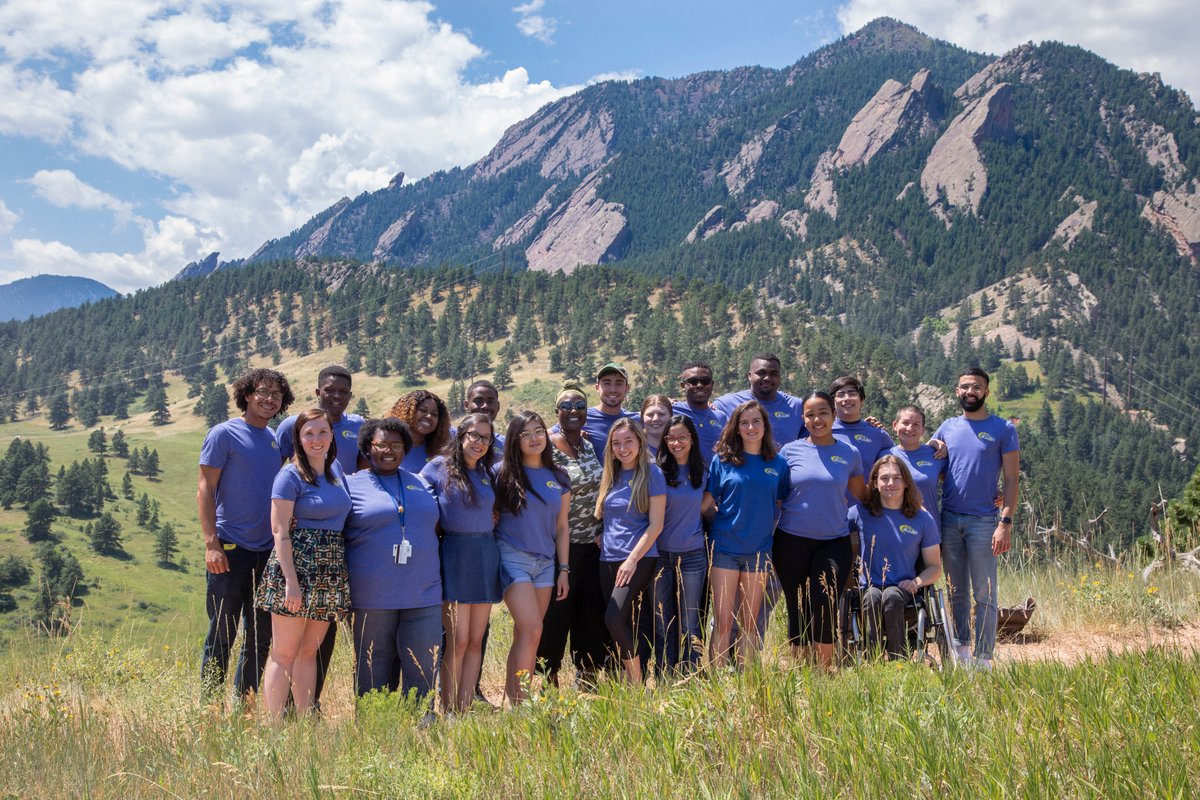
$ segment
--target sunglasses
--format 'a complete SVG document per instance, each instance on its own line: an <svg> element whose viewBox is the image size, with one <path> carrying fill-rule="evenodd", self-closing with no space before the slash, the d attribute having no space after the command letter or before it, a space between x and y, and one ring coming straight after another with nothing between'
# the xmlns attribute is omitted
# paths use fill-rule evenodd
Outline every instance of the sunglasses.
<svg viewBox="0 0 1200 800"><path fill-rule="evenodd" d="M695 387L712 385L713 381L712 377L693 377L681 381L682 384Z"/></svg>
<svg viewBox="0 0 1200 800"><path fill-rule="evenodd" d="M560 402L557 407L560 411L585 411L587 408L587 402L582 400L571 402L568 401Z"/></svg>

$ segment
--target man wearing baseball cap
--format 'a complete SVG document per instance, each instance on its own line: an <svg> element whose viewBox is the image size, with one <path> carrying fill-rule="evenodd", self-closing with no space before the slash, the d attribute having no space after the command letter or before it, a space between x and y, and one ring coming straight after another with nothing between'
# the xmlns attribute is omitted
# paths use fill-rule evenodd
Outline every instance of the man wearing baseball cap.
<svg viewBox="0 0 1200 800"><path fill-rule="evenodd" d="M595 449L597 455L602 461L609 430L621 417L629 417L640 421L640 414L625 410L622 406L630 387L626 369L620 364L611 362L603 365L597 373L595 387L599 397L598 405L588 408L583 431Z"/></svg>

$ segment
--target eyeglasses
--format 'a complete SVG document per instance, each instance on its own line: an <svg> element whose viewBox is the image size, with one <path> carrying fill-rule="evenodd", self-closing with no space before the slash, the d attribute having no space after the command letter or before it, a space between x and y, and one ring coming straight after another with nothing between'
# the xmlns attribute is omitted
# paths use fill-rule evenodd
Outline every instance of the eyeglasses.
<svg viewBox="0 0 1200 800"><path fill-rule="evenodd" d="M584 411L587 409L587 405L586 401L581 400L572 402L568 401L560 402L557 407L559 411Z"/></svg>
<svg viewBox="0 0 1200 800"><path fill-rule="evenodd" d="M682 384L695 387L712 385L713 381L712 377L692 377L681 381Z"/></svg>
<svg viewBox="0 0 1200 800"><path fill-rule="evenodd" d="M855 390L851 389L852 390L840 390L833 395L835 399L859 398L860 394Z"/></svg>
<svg viewBox="0 0 1200 800"><path fill-rule="evenodd" d="M284 395L280 390L272 391L265 389L256 389L252 392L255 396L261 399L267 399L277 401L282 401Z"/></svg>
<svg viewBox="0 0 1200 800"><path fill-rule="evenodd" d="M401 442L385 442L371 442L370 446L375 450L384 451L392 453L404 452L404 444Z"/></svg>
<svg viewBox="0 0 1200 800"><path fill-rule="evenodd" d="M494 440L494 434L483 434L473 431L466 431L461 435L468 441L474 444L478 444L482 443L487 444L491 444Z"/></svg>
<svg viewBox="0 0 1200 800"><path fill-rule="evenodd" d="M670 445L686 443L690 442L692 437L688 434L680 434L682 435L668 436L664 437L667 444Z"/></svg>
<svg viewBox="0 0 1200 800"><path fill-rule="evenodd" d="M524 431L519 434L519 440L526 442L543 439L546 437L547 433L544 428L538 428L532 431Z"/></svg>
<svg viewBox="0 0 1200 800"><path fill-rule="evenodd" d="M956 387L961 391L970 391L981 392L987 388L979 383L971 383L969 384L960 384Z"/></svg>

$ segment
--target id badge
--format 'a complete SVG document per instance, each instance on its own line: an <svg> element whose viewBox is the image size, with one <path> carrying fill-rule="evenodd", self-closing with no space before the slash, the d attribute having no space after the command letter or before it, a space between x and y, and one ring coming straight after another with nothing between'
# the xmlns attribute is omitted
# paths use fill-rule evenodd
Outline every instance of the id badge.
<svg viewBox="0 0 1200 800"><path fill-rule="evenodd" d="M400 543L393 546L393 554L396 565L406 565L412 554L412 546L409 541L404 540Z"/></svg>

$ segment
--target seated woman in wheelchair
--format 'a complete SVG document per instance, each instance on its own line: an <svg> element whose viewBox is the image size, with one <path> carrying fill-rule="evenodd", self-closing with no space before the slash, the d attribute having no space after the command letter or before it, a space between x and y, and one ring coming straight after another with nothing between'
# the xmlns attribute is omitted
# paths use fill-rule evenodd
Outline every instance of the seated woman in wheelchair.
<svg viewBox="0 0 1200 800"><path fill-rule="evenodd" d="M850 528L859 530L865 585L863 592L863 610L867 619L868 641L873 648L879 648L881 621L888 659L906 658L907 646L905 624L905 609L922 589L932 585L941 573L940 535L937 524L931 514L922 507L921 495L903 461L893 455L885 455L874 464L867 483L868 496L864 504L853 507L849 512Z"/></svg>

